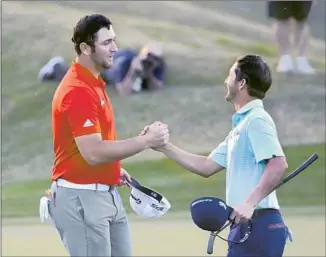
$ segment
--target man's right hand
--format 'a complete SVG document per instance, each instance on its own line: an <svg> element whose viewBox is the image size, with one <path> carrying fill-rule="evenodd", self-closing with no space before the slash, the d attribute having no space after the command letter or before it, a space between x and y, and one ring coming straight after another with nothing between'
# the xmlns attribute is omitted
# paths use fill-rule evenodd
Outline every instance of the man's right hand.
<svg viewBox="0 0 326 257"><path fill-rule="evenodd" d="M165 145L169 140L169 132L168 127L167 125L160 122L156 122L148 126L146 126L143 130L140 135L145 137L148 145L148 147L153 148L159 147Z"/></svg>
<svg viewBox="0 0 326 257"><path fill-rule="evenodd" d="M132 60L131 65L131 69L135 72L139 74L143 75L143 67L141 62L141 58L140 57L136 57Z"/></svg>

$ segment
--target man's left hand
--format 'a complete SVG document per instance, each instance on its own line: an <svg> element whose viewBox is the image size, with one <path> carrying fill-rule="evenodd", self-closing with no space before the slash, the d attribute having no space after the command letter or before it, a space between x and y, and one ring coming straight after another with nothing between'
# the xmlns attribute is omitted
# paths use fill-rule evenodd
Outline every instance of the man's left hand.
<svg viewBox="0 0 326 257"><path fill-rule="evenodd" d="M123 186L127 185L128 187L128 183L131 183L131 177L127 171L125 169L121 168L120 181L118 185L119 186Z"/></svg>
<svg viewBox="0 0 326 257"><path fill-rule="evenodd" d="M254 211L254 206L248 203L245 202L235 207L230 217L231 220L234 220L234 224L235 222L236 224L240 222L242 223L246 222L251 219L252 216Z"/></svg>

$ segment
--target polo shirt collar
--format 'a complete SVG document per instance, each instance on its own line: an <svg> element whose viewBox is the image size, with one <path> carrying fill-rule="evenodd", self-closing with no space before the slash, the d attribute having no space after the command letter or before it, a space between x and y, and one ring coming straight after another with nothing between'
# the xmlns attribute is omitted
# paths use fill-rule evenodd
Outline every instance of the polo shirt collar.
<svg viewBox="0 0 326 257"><path fill-rule="evenodd" d="M238 111L237 110L237 114L243 114L249 111L254 108L259 107L263 108L264 107L263 104L262 100L258 99L254 99L256 100L253 100L249 102L245 105Z"/></svg>
<svg viewBox="0 0 326 257"><path fill-rule="evenodd" d="M75 72L79 78L87 84L91 86L99 86L104 88L105 87L105 83L101 76L100 76L97 78L85 67L75 61L72 61L72 68L73 72Z"/></svg>
<svg viewBox="0 0 326 257"><path fill-rule="evenodd" d="M233 114L232 119L232 126L234 127L244 118L245 114L246 114L251 110L255 108L264 108L262 100L258 99L256 99L249 102L240 109L240 110Z"/></svg>

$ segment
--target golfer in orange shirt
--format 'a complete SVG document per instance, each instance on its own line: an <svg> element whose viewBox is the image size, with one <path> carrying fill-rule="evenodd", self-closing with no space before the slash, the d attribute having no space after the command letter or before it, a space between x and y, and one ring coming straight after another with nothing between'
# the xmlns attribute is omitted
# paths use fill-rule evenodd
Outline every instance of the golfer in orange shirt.
<svg viewBox="0 0 326 257"><path fill-rule="evenodd" d="M146 149L161 146L167 143L169 139L169 133L167 125L157 122L150 125L146 134L123 140L117 140L113 109L106 91L104 82L99 75L101 71L111 67L114 55L117 51L115 40L116 36L111 23L108 18L98 14L94 14L80 19L74 28L72 40L77 54L76 60L72 62L71 66L55 92L52 104L52 128L54 152L55 157L52 178L52 194L49 206L49 212L54 225L59 233L62 241L71 256L131 256L131 238L126 214L120 197L116 188L118 186L125 185L130 178L129 174L121 167L120 160L134 155Z"/></svg>

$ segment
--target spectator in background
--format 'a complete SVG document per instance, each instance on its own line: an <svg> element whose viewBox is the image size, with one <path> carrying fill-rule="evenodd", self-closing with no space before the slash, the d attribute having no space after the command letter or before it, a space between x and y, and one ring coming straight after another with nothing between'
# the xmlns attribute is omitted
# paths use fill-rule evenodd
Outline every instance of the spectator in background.
<svg viewBox="0 0 326 257"><path fill-rule="evenodd" d="M54 56L56 57L51 58L40 70L38 74L38 80L41 81L54 81L59 82L62 80L69 68L69 67L65 62L63 57L59 56Z"/></svg>
<svg viewBox="0 0 326 257"><path fill-rule="evenodd" d="M276 70L279 72L283 72L287 73L293 71L305 74L314 74L315 72L314 68L312 68L307 59L306 53L310 34L309 27L307 23L307 19L309 15L313 1L268 1L268 13L269 17L275 19L275 39L277 44L280 57ZM291 30L291 17L294 21L293 46L290 42ZM291 50L294 50L296 57L294 62L292 61L291 54Z"/></svg>
<svg viewBox="0 0 326 257"><path fill-rule="evenodd" d="M103 78L113 83L120 94L129 94L133 92L139 92L143 90L154 90L162 88L164 85L166 69L161 45L157 43L153 42L143 46L138 55L133 49L127 49L119 51L114 57L113 67L103 73Z"/></svg>
<svg viewBox="0 0 326 257"><path fill-rule="evenodd" d="M142 47L138 55L133 49L127 49L118 51L114 57L113 66L109 69L102 71L101 76L107 85L114 85L119 93L125 95L135 92L140 92L144 90L153 90L161 88L164 86L165 74L166 70L165 66L165 62L163 58L163 53L161 45L157 43L150 43ZM69 67L61 56L55 56L48 61L40 70L38 76L39 81L55 81L60 82L66 73Z"/></svg>
<svg viewBox="0 0 326 257"><path fill-rule="evenodd" d="M41 81L55 81L59 83L62 80L69 68L68 64L66 63L65 62L64 58L60 56L56 56L52 58L40 69L38 76L38 80ZM102 79L106 70L100 73L102 77ZM107 83L108 85L108 81L104 81Z"/></svg>

